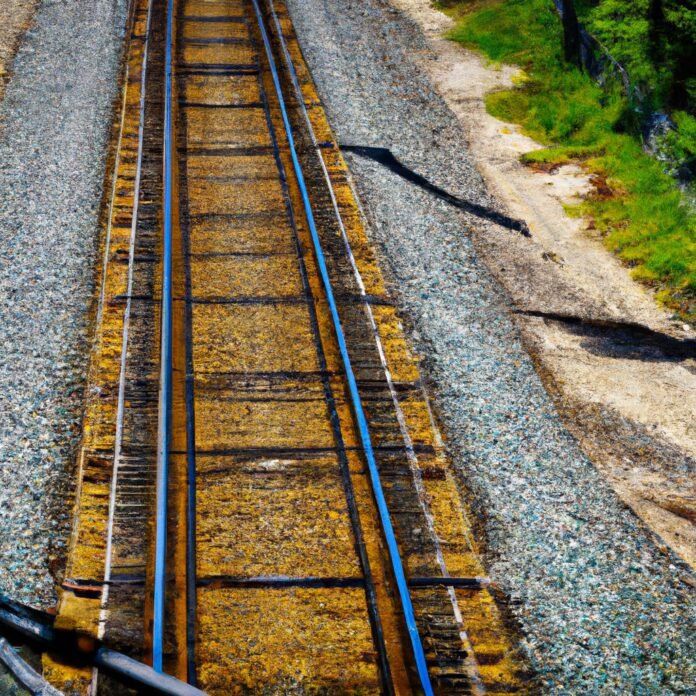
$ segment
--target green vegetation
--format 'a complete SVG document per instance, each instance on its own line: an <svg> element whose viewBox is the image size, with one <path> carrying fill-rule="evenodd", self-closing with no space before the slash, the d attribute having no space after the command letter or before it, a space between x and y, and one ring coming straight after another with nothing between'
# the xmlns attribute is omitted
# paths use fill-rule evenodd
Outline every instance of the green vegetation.
<svg viewBox="0 0 696 696"><path fill-rule="evenodd" d="M696 214L686 205L674 179L664 172L662 164L642 151L639 132L640 118L635 105L622 94L619 82L599 87L592 78L564 61L562 27L551 0L489 0L485 1L449 3L447 9L458 21L449 38L481 51L493 61L519 65L523 72L516 88L489 94L487 100L488 111L500 119L520 124L526 133L549 147L524 155L523 160L531 166L551 166L569 161L580 161L594 176L598 192L569 212L587 217L602 236L607 247L633 268L633 277L658 287L660 299L688 319L696 320ZM663 35L661 39L662 62L655 63L658 39L641 43L641 34L649 31L636 8L650 5L652 0L603 0L599 3L576 1L578 15L637 77L642 94L651 94L652 106L664 105L673 97L686 105L691 84L686 73L678 75L675 69L680 59L676 32L672 32L669 44ZM684 110L672 114L680 130L665 135L663 145L680 161L696 160L696 120ZM634 11L630 22L623 13L629 5ZM688 16L682 26L695 19ZM664 0L665 7L677 4Z"/></svg>
<svg viewBox="0 0 696 696"><path fill-rule="evenodd" d="M655 108L671 107L682 108L696 103L696 8L691 0L595 0L591 3L586 0L580 10L587 27L602 43L608 47L616 60L626 67L632 79L646 95L649 105Z"/></svg>
<svg viewBox="0 0 696 696"><path fill-rule="evenodd" d="M664 136L668 148L674 159L686 166L692 171L696 170L696 118L682 111L678 111L672 115L677 127L677 131L671 131Z"/></svg>

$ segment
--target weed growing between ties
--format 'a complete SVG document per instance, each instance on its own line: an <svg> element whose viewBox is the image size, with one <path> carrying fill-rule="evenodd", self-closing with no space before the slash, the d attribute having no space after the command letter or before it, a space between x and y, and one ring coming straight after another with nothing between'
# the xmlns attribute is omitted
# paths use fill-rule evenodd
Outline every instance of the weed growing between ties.
<svg viewBox="0 0 696 696"><path fill-rule="evenodd" d="M551 0L485 0L481 2L443 2L444 9L458 21L449 38L469 47L477 49L493 61L519 65L521 69L515 88L489 94L486 101L489 112L502 120L521 124L525 133L549 147L523 155L523 161L531 166L550 167L574 160L594 174L597 191L580 204L569 208L569 213L586 217L608 247L632 268L633 277L658 288L658 298L685 318L696 320L696 214L688 206L674 179L664 172L663 165L642 150L638 115L618 86L601 87L589 76L564 61L561 23ZM673 150L681 148L684 154L696 153L696 119L683 112L673 114L680 127L678 133L666 135ZM587 8L578 2L580 12Z"/></svg>

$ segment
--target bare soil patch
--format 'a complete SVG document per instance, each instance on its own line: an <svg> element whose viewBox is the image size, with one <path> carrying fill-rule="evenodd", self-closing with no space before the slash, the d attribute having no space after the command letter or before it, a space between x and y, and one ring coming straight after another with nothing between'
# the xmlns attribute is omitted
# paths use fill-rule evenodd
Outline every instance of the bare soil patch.
<svg viewBox="0 0 696 696"><path fill-rule="evenodd" d="M11 62L16 52L23 33L29 26L37 6L37 0L4 0L0 5L0 101L3 98L6 84L10 76L9 70Z"/></svg>

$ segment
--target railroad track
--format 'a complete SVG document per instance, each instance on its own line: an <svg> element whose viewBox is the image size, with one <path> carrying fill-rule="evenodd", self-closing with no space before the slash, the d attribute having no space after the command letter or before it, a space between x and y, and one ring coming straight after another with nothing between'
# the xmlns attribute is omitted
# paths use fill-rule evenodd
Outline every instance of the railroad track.
<svg viewBox="0 0 696 696"><path fill-rule="evenodd" d="M343 159L332 135L282 1L263 0L134 0L121 111L115 140L113 185L106 217L96 332L85 417L74 530L56 625L125 652L210 693L506 693L524 691L525 675L484 577L461 498L399 322L367 240ZM118 693L119 685L96 669L74 668L47 654L43 660L48 678L67 693Z"/></svg>

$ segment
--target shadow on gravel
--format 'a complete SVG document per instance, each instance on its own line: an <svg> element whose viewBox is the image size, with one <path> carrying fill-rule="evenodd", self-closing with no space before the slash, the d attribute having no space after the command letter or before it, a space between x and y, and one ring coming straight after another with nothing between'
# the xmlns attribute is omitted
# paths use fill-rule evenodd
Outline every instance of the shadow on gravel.
<svg viewBox="0 0 696 696"><path fill-rule="evenodd" d="M492 209L472 203L456 197L435 185L400 162L389 149L385 148L350 145L339 145L342 151L354 153L359 156L374 160L399 176L427 191L450 204L467 212L512 230L519 232L526 237L532 237L527 224L523 221L511 218L501 214Z"/></svg>
<svg viewBox="0 0 696 696"><path fill-rule="evenodd" d="M586 337L581 346L593 354L608 357L639 360L649 362L679 362L696 358L696 340L692 339L681 340L653 330L639 323L586 318L570 315L532 310L512 310L515 314L558 322L566 326L574 334Z"/></svg>

